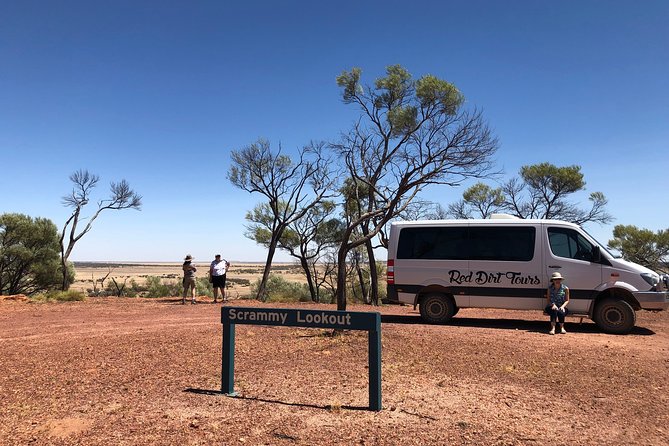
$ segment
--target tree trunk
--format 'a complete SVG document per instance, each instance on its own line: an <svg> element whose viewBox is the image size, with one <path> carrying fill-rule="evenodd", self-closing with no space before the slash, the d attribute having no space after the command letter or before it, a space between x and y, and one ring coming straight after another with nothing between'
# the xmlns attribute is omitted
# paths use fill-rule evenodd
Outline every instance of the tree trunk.
<svg viewBox="0 0 669 446"><path fill-rule="evenodd" d="M313 277L307 259L303 256L300 257L300 262L306 277L312 301L318 303L319 299L316 290Z"/></svg>
<svg viewBox="0 0 669 446"><path fill-rule="evenodd" d="M355 261L355 266L359 281L362 299L365 304L369 304L369 295L368 291L364 277L363 271L360 265L359 257L356 254Z"/></svg>
<svg viewBox="0 0 669 446"><path fill-rule="evenodd" d="M268 252L266 262L261 281L259 285L257 294L256 299L264 302L267 300L266 289L266 285L270 274L273 257L276 251L278 244L283 232L284 227L279 227L272 235L268 248Z"/></svg>
<svg viewBox="0 0 669 446"><path fill-rule="evenodd" d="M375 306L379 306L378 279L378 272L375 257L371 240L367 240L366 245L369 263L370 281L370 285L371 291L370 296L371 304Z"/></svg>
<svg viewBox="0 0 669 446"><path fill-rule="evenodd" d="M69 287L68 274L67 262L67 258L61 255L62 280L62 291L68 291Z"/></svg>
<svg viewBox="0 0 669 446"><path fill-rule="evenodd" d="M275 252L276 248L276 244L270 244L267 257L266 262L260 284L259 285L257 294L256 299L264 302L267 300L266 291L266 285L269 278L272 262L273 256Z"/></svg>
<svg viewBox="0 0 669 446"><path fill-rule="evenodd" d="M347 303L346 300L346 258L348 251L347 252L346 242L344 242L340 248L338 253L337 276L337 287L336 291L337 303L337 310L344 311L346 310Z"/></svg>

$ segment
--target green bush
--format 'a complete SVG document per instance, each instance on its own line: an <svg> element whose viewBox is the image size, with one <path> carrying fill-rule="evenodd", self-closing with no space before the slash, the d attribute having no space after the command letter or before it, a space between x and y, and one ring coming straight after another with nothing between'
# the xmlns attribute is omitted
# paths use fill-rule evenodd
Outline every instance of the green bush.
<svg viewBox="0 0 669 446"><path fill-rule="evenodd" d="M34 301L48 302L49 301L65 302L72 301L83 301L86 299L86 295L83 292L71 290L66 291L55 291L49 292L45 294L38 294L33 297Z"/></svg>
<svg viewBox="0 0 669 446"><path fill-rule="evenodd" d="M183 286L181 281L170 281L163 283L161 278L156 276L150 276L146 278L145 289L143 293L144 297L154 298L158 298L172 296L181 296L183 293Z"/></svg>
<svg viewBox="0 0 669 446"><path fill-rule="evenodd" d="M209 282L207 278L197 278L196 283L196 296L204 296L213 297L213 288L212 283Z"/></svg>
<svg viewBox="0 0 669 446"><path fill-rule="evenodd" d="M311 298L307 284L302 284L295 282L290 282L278 275L270 275L270 276L265 289L268 302L307 302L311 301ZM260 283L260 278L252 286L252 294L257 295L258 290Z"/></svg>
<svg viewBox="0 0 669 446"><path fill-rule="evenodd" d="M59 237L57 227L51 220L43 218L34 218L23 214L9 213L0 214L0 294L10 295L15 294L24 294L33 295L39 293L47 293L61 288L63 279L60 258ZM74 270L69 264L67 278L68 286L74 279Z"/></svg>
<svg viewBox="0 0 669 446"><path fill-rule="evenodd" d="M146 279L146 285L140 294L145 297L152 298L157 298L173 296L183 296L183 285L181 280L176 281L170 280L164 283L160 277L154 276L148 276ZM196 283L196 295L212 297L213 295L213 291L212 284L208 282L208 278L197 278Z"/></svg>

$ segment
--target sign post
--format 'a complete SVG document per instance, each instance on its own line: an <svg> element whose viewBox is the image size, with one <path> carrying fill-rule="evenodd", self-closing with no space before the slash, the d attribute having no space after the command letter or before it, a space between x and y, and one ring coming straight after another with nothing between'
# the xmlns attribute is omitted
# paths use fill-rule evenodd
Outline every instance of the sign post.
<svg viewBox="0 0 669 446"><path fill-rule="evenodd" d="M221 392L234 397L234 362L235 324L265 325L295 327L335 329L358 330L368 331L369 391L369 410L382 411L381 394L381 321L379 312L355 312L268 308L222 307L221 312L221 322L223 326L222 381Z"/></svg>

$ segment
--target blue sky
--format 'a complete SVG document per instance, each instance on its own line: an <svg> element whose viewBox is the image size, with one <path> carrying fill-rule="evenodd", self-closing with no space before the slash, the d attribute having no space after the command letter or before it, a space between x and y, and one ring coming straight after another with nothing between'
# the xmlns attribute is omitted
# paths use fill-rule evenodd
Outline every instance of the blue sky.
<svg viewBox="0 0 669 446"><path fill-rule="evenodd" d="M110 181L127 180L143 197L143 210L104 213L73 251L72 260L180 261L187 252L204 262L217 253L236 261L263 261L266 251L244 237L245 213L262 199L234 188L226 179L231 152L264 137L289 152L314 140L334 140L353 123L358 111L342 102L334 79L344 70L361 66L365 83L371 84L391 64L402 64L416 77L430 73L454 83L465 95L468 105L480 108L501 143L495 161L508 177L516 175L520 166L548 161L558 165L581 165L588 191L574 198L587 206L587 193L601 190L609 200L608 211L617 218L612 225L586 228L605 244L615 224L631 224L654 230L669 228L666 177L669 134L669 1L652 1L347 1L329 2L303 1L58 1L0 1L0 210L50 218L60 227L70 213L59 201L71 188L68 175L81 167L101 176L96 198L102 198ZM446 204L461 198L462 188L432 187L422 198Z"/></svg>

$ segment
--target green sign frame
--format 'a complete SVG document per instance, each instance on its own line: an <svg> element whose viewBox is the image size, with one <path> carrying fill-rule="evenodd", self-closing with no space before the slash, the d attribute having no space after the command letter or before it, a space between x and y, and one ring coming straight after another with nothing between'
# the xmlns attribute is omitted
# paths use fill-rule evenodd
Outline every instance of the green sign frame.
<svg viewBox="0 0 669 446"><path fill-rule="evenodd" d="M381 317L379 312L358 312L313 310L274 308L234 307L221 307L221 322L223 326L222 343L222 377L221 392L230 396L236 396L234 389L234 374L235 324L335 329L361 330L368 332L369 399L369 409L375 411L382 411L381 394Z"/></svg>

